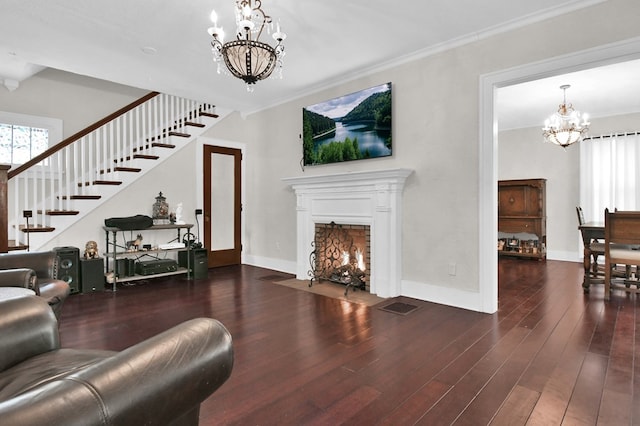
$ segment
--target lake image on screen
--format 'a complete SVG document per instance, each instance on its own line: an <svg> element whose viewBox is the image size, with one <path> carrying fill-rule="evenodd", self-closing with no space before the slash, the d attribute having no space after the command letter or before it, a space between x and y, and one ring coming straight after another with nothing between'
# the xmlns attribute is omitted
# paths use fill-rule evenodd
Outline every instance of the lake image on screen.
<svg viewBox="0 0 640 426"><path fill-rule="evenodd" d="M347 95L309 107L303 108L303 139L304 165L315 165L388 156L392 155L391 132L391 82Z"/></svg>

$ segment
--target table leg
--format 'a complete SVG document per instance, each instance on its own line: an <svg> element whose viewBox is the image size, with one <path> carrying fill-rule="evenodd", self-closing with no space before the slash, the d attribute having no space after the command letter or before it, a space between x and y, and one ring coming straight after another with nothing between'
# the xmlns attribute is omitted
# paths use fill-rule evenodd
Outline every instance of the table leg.
<svg viewBox="0 0 640 426"><path fill-rule="evenodd" d="M591 265L591 252L589 247L586 244L584 247L584 257L583 262L584 268L583 289L585 293L589 293L590 289Z"/></svg>
<svg viewBox="0 0 640 426"><path fill-rule="evenodd" d="M113 270L113 276L112 291L115 292L117 287L117 256L116 252L117 248L117 231L113 231L113 266L112 264Z"/></svg>

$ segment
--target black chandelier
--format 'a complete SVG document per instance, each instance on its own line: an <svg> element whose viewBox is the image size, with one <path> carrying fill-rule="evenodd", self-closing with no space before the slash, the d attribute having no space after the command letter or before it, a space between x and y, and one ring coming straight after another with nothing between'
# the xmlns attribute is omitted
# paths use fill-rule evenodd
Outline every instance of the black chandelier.
<svg viewBox="0 0 640 426"><path fill-rule="evenodd" d="M276 31L271 35L276 42L274 47L259 40L264 30L270 34L273 29L273 19L262 10L262 0L236 0L236 39L225 43L223 28L217 26L217 12L212 11L211 16L214 26L209 28L208 33L214 38L211 42L214 62L218 64L218 73L222 72L221 64L224 63L227 71L247 84L247 89L252 92L252 86L258 81L268 78L277 69L276 75L282 78L282 60L285 53L282 43L287 35L280 31L280 24L276 24Z"/></svg>

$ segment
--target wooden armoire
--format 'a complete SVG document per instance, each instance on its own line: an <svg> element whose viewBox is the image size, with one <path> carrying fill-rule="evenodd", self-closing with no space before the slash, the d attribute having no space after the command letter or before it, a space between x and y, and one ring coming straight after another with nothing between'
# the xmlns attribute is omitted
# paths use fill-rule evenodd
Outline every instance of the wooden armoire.
<svg viewBox="0 0 640 426"><path fill-rule="evenodd" d="M499 236L498 245L499 255L505 255L539 259L546 259L546 179L519 179L517 180L504 180L498 181L498 230Z"/></svg>

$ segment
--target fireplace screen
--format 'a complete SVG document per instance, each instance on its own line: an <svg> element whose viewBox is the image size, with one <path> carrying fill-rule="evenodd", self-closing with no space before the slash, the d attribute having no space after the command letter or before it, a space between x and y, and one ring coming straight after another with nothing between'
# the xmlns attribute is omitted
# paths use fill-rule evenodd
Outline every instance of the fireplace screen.
<svg viewBox="0 0 640 426"><path fill-rule="evenodd" d="M310 280L309 287L313 285L314 280L326 280L346 286L345 291L345 297L350 288L367 290L369 278L367 263L370 256L370 227L366 225L339 225L332 222L328 224L315 224L315 236L312 246L313 250L310 255L311 270L309 272Z"/></svg>

